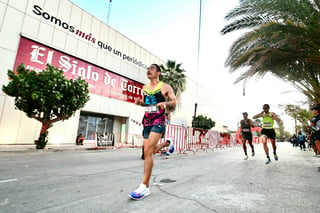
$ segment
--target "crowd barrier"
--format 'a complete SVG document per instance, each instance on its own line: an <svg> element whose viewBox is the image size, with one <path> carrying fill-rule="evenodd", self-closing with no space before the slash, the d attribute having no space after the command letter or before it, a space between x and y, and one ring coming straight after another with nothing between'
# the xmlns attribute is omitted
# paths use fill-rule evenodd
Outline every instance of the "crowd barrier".
<svg viewBox="0 0 320 213"><path fill-rule="evenodd" d="M114 146L114 134L110 132L106 132L102 133L96 132L96 141L97 147L110 146Z"/></svg>
<svg viewBox="0 0 320 213"><path fill-rule="evenodd" d="M172 137L174 140L175 152L179 154L186 154L189 152L195 153L200 150L207 152L209 150L213 151L219 149L225 149L242 145L241 135L234 133L222 133L218 131L212 130L207 130L170 124L166 126L166 131L165 138L162 138L159 143L165 142L166 137ZM112 133L108 132L104 133L100 133L96 132L94 136L94 146L96 149L107 148L112 148L114 149L128 147L142 147L143 143L143 138L141 134L130 134ZM253 143L260 143L260 138L257 136L253 136ZM164 151L167 151L167 148L164 148Z"/></svg>
<svg viewBox="0 0 320 213"><path fill-rule="evenodd" d="M260 137L256 136L254 136L253 139L253 143L257 144L260 143Z"/></svg>
<svg viewBox="0 0 320 213"><path fill-rule="evenodd" d="M190 127L188 128L187 129L187 139L186 144L187 142L187 148L185 152L184 153L187 151L193 151L194 154L199 150L207 151L208 147L209 149L208 143L205 136L206 135L206 131L202 129L194 128Z"/></svg>
<svg viewBox="0 0 320 213"><path fill-rule="evenodd" d="M209 144L209 148L213 151L218 148L222 148L222 138L220 132L212 130L210 130L206 133L205 137L206 135L206 142Z"/></svg>
<svg viewBox="0 0 320 213"><path fill-rule="evenodd" d="M185 126L173 125L170 124L166 126L166 133L164 138L160 140L160 143L165 142L165 139L169 137L173 138L174 140L175 151L181 154L182 153L187 149L186 136L187 138L187 128L183 127ZM167 151L167 147L163 150Z"/></svg>

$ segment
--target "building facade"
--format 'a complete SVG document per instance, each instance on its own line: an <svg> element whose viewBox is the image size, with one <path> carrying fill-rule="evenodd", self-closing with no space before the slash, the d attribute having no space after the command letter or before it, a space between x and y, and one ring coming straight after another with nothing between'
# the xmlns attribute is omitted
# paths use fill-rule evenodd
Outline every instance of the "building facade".
<svg viewBox="0 0 320 213"><path fill-rule="evenodd" d="M142 128L141 121L144 109L134 104L134 98L141 96L141 88L148 80L146 76L146 69L151 63L164 64L165 62L136 43L118 32L68 0L53 1L49 0L0 0L0 85L7 85L9 81L7 75L7 69L14 70L22 63L29 69L39 72L49 63L63 70L67 78L75 78L80 77L88 81L90 92L90 99L84 108L76 112L74 116L67 120L55 123L49 130L49 144L74 143L77 135L81 133L85 138L87 142L95 139L95 132L112 132L116 134L118 140L122 142L130 140L134 135L141 134ZM22 112L15 109L14 98L7 96L1 90L0 95L0 144L32 144L38 138L42 123L28 117ZM191 122L198 91L198 84L187 78L187 89L182 96L180 107L173 113L172 122L176 124L188 126Z"/></svg>

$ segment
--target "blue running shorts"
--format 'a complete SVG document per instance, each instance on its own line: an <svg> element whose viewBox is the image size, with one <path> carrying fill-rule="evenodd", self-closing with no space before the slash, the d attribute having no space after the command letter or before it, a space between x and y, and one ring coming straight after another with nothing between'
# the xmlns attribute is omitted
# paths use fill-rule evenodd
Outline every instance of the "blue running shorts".
<svg viewBox="0 0 320 213"><path fill-rule="evenodd" d="M144 128L142 134L144 139L148 139L150 132L154 132L163 134L162 135L161 138L163 138L165 134L166 126L164 125L152 125L150 126L144 126Z"/></svg>

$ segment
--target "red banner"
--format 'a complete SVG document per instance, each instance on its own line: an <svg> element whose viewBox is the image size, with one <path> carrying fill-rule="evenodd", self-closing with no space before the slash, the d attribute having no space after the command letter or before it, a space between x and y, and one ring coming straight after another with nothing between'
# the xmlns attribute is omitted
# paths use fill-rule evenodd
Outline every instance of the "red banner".
<svg viewBox="0 0 320 213"><path fill-rule="evenodd" d="M142 90L143 84L134 81L111 72L107 70L81 60L59 51L53 49L41 44L25 38L21 37L13 71L23 62L25 65L26 69L33 70L40 72L46 68L46 64L48 63L64 71L66 78L71 79L76 79L80 77L88 82L90 93L101 95L112 98L129 102L133 102L138 97L142 98Z"/></svg>

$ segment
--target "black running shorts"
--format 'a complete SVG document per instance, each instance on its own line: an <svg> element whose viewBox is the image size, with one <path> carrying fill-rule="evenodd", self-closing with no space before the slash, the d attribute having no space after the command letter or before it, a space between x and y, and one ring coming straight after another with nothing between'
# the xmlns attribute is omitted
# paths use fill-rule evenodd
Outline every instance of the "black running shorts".
<svg viewBox="0 0 320 213"><path fill-rule="evenodd" d="M249 140L247 141L252 142L252 133L250 132L248 133L242 133L242 137L244 141L245 141Z"/></svg>
<svg viewBox="0 0 320 213"><path fill-rule="evenodd" d="M273 129L262 129L261 134L261 135L265 135L270 139L275 139L276 135L275 130Z"/></svg>

